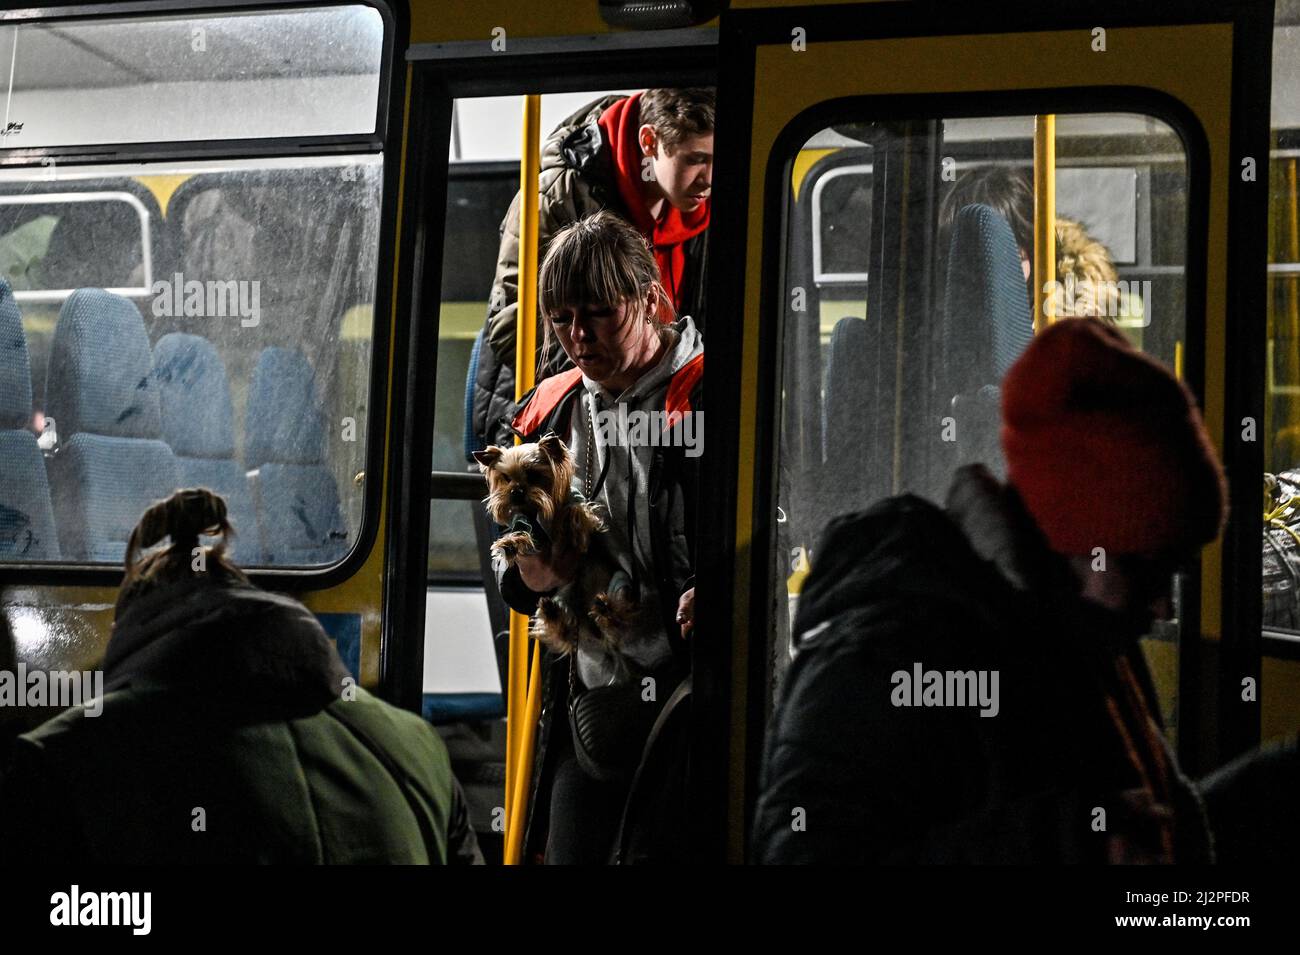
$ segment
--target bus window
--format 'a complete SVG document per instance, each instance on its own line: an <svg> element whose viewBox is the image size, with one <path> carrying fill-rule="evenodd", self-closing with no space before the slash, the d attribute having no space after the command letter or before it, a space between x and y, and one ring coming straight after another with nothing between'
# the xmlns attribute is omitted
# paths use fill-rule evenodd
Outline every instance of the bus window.
<svg viewBox="0 0 1300 955"><path fill-rule="evenodd" d="M493 278L499 241L498 227L518 187L518 161L461 161L451 165L446 214L446 235L455 239L444 244L439 332L437 390L435 401L433 471L465 472L471 464L465 444L465 407L472 353L487 310L487 299ZM481 583L479 552L474 523L482 509L477 501L436 499L431 502L428 557L429 578Z"/></svg>
<svg viewBox="0 0 1300 955"><path fill-rule="evenodd" d="M9 148L371 134L375 133L384 35L383 15L374 7L356 5L200 15L16 24L0 30L0 67L9 78L2 144Z"/></svg>
<svg viewBox="0 0 1300 955"><path fill-rule="evenodd" d="M327 564L342 557L356 539L362 520L375 288L383 169L376 156L357 155L324 161L254 161L195 174L178 187L168 202L168 223L179 275L257 276L257 321L208 319L203 332L222 357L230 383L236 434L236 459L250 473L265 564ZM318 454L296 448L307 422L294 423L295 405L266 387L269 356L285 356L303 377L302 412L319 421L323 440ZM284 488L298 487L289 506L295 509L300 492L337 497L337 506L306 513L288 525L269 512L274 496L261 501L263 464L290 466ZM195 330L195 322L155 303L150 301L156 333ZM176 277L163 276L163 290L174 289ZM295 468L317 468L312 478Z"/></svg>
<svg viewBox="0 0 1300 955"><path fill-rule="evenodd" d="M0 275L9 285L25 331L33 396L44 396L50 343L62 303L74 288L101 287L125 296L149 295L157 270L167 266L166 232L158 198L142 181L128 175L102 171L99 175L65 176L57 180L0 176ZM41 410L38 402L30 410L33 416Z"/></svg>
<svg viewBox="0 0 1300 955"><path fill-rule="evenodd" d="M120 294L145 294L153 285L152 233L160 224L156 202L146 202L148 195L137 182L116 191L44 191L39 183L28 183L18 192L0 195L0 272L9 282L18 303L61 301L72 289L89 286L108 288ZM94 250L101 247L113 254L96 254Z"/></svg>
<svg viewBox="0 0 1300 955"><path fill-rule="evenodd" d="M387 15L381 8L359 4L206 14L12 22L0 31L9 77L0 150L9 155L0 178L0 331L7 355L0 381L0 432L7 467L0 488L0 562L120 565L131 528L148 505L182 486L206 486L225 496L237 534L234 559L248 567L318 567L340 563L358 541L364 515L368 410L383 168L381 115ZM209 143L225 140L223 160L211 161Z"/></svg>
<svg viewBox="0 0 1300 955"><path fill-rule="evenodd" d="M8 531L0 541L0 560L120 563L128 530L146 506L176 486L209 486L226 496L237 534L235 558L246 567L334 564L348 553L362 523L382 164L378 156L359 154L327 159L279 159L61 168L55 184L32 170L7 172L0 180L0 253L8 263L0 299L24 360L5 369L30 409L7 423L33 452L13 474L34 489L5 502ZM44 508L31 503L48 493Z"/></svg>
<svg viewBox="0 0 1300 955"><path fill-rule="evenodd" d="M942 505L955 468L978 461L1003 477L998 396L1001 375L1032 336L1032 305L1037 295L1061 317L1092 315L1117 326L1134 345L1180 371L1187 336L1184 286L1188 173L1182 141L1172 128L1151 117L1126 114L1058 115L1055 170L1058 261L1056 280L1035 289L1028 273L1033 245L1033 116L840 124L813 134L790 160L783 290L784 331L774 586L779 606L772 641L773 683L778 683L789 658L788 636L803 579L817 560L816 543L829 520L893 495L914 493ZM1178 623L1162 627L1145 642L1169 727L1175 727ZM961 238L954 223L979 215L997 237L995 262ZM1024 282L1022 293L985 300L989 269L997 269L1002 289Z"/></svg>

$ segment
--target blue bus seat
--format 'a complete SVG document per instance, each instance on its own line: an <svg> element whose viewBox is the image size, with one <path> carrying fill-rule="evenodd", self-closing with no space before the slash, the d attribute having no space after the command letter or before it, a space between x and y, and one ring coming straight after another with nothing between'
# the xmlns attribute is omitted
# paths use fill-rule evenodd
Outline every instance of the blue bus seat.
<svg viewBox="0 0 1300 955"><path fill-rule="evenodd" d="M45 465L35 434L29 429L33 408L30 358L20 314L8 281L0 277L0 463L0 561L57 559L60 555Z"/></svg>
<svg viewBox="0 0 1300 955"><path fill-rule="evenodd" d="M259 564L262 558L260 536L252 494L244 469L235 458L234 414L226 368L214 346L202 336L173 332L160 339L153 350L153 373L159 392L163 436L175 455L182 481L186 486L207 488L221 495L226 501L228 517L236 532L230 554L239 565Z"/></svg>
<svg viewBox="0 0 1300 955"><path fill-rule="evenodd" d="M484 445L479 435L475 433L473 417L474 398L482 348L483 346L485 328L480 328L472 347L466 375L464 406L464 423L463 438L466 463L473 463L475 451L483 450Z"/></svg>
<svg viewBox="0 0 1300 955"><path fill-rule="evenodd" d="M253 482L255 507L262 534L263 557L268 564L309 565L335 562L346 554L351 541L343 519L336 482L325 464L326 422L316 393L314 372L305 356L299 351L270 346L260 353L252 378L245 420L245 469L258 472Z"/></svg>
<svg viewBox="0 0 1300 955"><path fill-rule="evenodd" d="M124 558L127 539L143 512L153 503L170 495L179 485L179 473L171 448L163 441L158 392L153 378L150 345L139 310L131 301L101 289L77 289L63 304L55 330L48 363L46 413L55 418L61 444L50 469L52 495L62 553L66 559L119 562Z"/></svg>
<svg viewBox="0 0 1300 955"><path fill-rule="evenodd" d="M1029 298L1018 245L1006 219L988 205L976 204L963 207L954 218L947 273L944 327L944 354L947 365L943 384L948 395L954 396L946 413L956 420L956 465L978 462L985 464L1000 477L1004 469L999 438L1000 379L1033 339L1033 329Z"/></svg>
<svg viewBox="0 0 1300 955"><path fill-rule="evenodd" d="M963 207L954 218L946 282L945 330L950 346L946 351L958 391L976 390L986 385L999 385L1001 378L1033 339L1033 328L1027 287L1014 234L1006 219L988 205L976 204Z"/></svg>
<svg viewBox="0 0 1300 955"><path fill-rule="evenodd" d="M820 505L816 511L819 527L836 514L868 506L874 498L875 491L870 471L871 459L888 450L876 446L872 438L880 408L874 396L879 386L879 376L875 368L879 347L869 333L867 321L859 317L847 316L838 320L833 328L829 345L825 373L822 435L823 479L813 491Z"/></svg>

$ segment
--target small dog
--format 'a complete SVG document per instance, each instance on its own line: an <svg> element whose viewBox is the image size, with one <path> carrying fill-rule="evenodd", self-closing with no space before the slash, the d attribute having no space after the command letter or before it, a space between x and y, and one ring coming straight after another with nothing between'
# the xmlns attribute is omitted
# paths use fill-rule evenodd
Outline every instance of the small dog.
<svg viewBox="0 0 1300 955"><path fill-rule="evenodd" d="M577 577L550 597L540 599L529 634L560 655L574 651L580 642L591 641L620 661L619 642L638 612L638 601L633 583L609 553L604 536L606 526L594 504L581 499L572 488L575 466L565 445L555 433L549 433L538 442L507 448L491 446L473 455L488 480L489 493L484 502L489 516L507 530L491 547L493 567L499 571L516 563L519 557L537 555L550 562L560 562L578 554Z"/></svg>

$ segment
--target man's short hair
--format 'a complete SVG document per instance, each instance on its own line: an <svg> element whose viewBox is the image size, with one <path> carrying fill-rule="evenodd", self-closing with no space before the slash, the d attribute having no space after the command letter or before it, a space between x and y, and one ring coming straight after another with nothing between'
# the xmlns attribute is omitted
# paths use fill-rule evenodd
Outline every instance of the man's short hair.
<svg viewBox="0 0 1300 955"><path fill-rule="evenodd" d="M661 143L668 149L674 149L686 139L713 133L715 125L715 105L716 93L713 87L647 89L640 99L640 122L653 126Z"/></svg>

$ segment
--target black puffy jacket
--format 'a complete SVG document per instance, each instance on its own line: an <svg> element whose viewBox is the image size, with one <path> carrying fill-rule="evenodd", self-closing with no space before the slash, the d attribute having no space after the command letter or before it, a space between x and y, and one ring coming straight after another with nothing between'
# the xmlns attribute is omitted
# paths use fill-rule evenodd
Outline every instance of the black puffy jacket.
<svg viewBox="0 0 1300 955"><path fill-rule="evenodd" d="M1064 564L1051 553L1017 498L978 467L959 470L946 511L909 495L830 522L802 594L795 629L798 650L768 731L752 839L752 858L759 863L963 863L1099 862L1115 856L1109 837L1122 837L1129 848L1145 848L1151 836L1148 821L1131 816L1121 795L1141 782L1108 713L1108 702L1122 695L1115 676L1121 657L1138 679L1138 717L1159 724L1154 692L1132 626L1110 611L1080 598ZM918 664L926 671L998 671L997 716L983 717L977 707L896 706L897 672L914 673ZM1207 861L1211 853L1203 809L1157 731L1152 732L1169 768L1175 861ZM1106 832L1097 832L1098 808L1105 810Z"/></svg>

